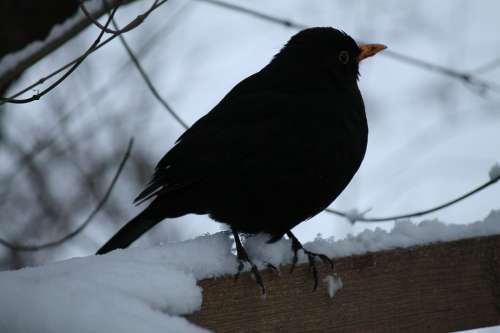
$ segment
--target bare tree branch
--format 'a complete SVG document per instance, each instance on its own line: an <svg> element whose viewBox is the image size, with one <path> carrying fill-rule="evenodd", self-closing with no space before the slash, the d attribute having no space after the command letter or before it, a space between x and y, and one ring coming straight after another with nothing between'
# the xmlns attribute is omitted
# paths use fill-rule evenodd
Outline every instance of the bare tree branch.
<svg viewBox="0 0 500 333"><path fill-rule="evenodd" d="M145 71L139 60L134 53L123 35L119 35L120 40L135 67L136 67L147 86L153 95L160 103L183 128L186 129L189 127L180 117L173 109L165 99L161 96L149 77ZM112 19L112 23L116 30L116 31L120 31L119 27L114 19ZM106 0L102 0L105 2L106 4Z"/></svg>
<svg viewBox="0 0 500 333"><path fill-rule="evenodd" d="M469 73L458 71L454 69L439 65L410 56L386 49L381 54L392 58L398 61L406 63L410 65L441 74L458 80L469 85L477 86L479 92L484 91L494 91L500 94L500 85L479 78ZM218 0L196 0L202 2L203 2L237 12L258 18L271 23L276 24L295 29L307 29L309 26L289 20L266 14L256 10Z"/></svg>
<svg viewBox="0 0 500 333"><path fill-rule="evenodd" d="M481 73L481 74L486 72L491 71L495 69L500 66L500 57L498 57L480 66L473 70L472 71L472 72L477 74Z"/></svg>
<svg viewBox="0 0 500 333"><path fill-rule="evenodd" d="M17 178L25 168L29 164L42 153L54 145L58 140L59 134L54 134L54 130L50 130L47 136L37 141L28 152L23 153L16 164L16 168L6 176L2 177L0 181L0 208L6 203L11 192L11 188ZM129 65L133 65L132 59L129 58L129 61L124 64L103 84L90 92L87 98L78 102L68 111L57 120L57 127L63 128L65 124L77 115L81 115L82 105L89 100L96 104L106 95L110 87L112 87L114 82L119 75L125 72ZM138 52L138 54L147 54L152 50L151 46L155 43L157 39L166 36L165 29L170 26L175 26L175 19L179 16L176 13L171 20L166 21L164 25L155 34L151 35ZM179 13L188 7L185 5L178 11Z"/></svg>
<svg viewBox="0 0 500 333"><path fill-rule="evenodd" d="M11 82L20 76L23 72L43 58L70 40L91 24L86 17L82 16L75 24L67 29L59 36L46 43L39 49L35 51L26 58L18 63L11 69L0 76L0 88L6 86ZM118 3L125 4L135 1L136 0L110 0L111 7L115 7ZM107 9L103 6L93 13L93 17L99 17L105 14ZM16 98L17 96L11 96ZM31 88L26 90L30 90Z"/></svg>
<svg viewBox="0 0 500 333"><path fill-rule="evenodd" d="M73 238L85 229L106 203L114 187L117 182L128 159L133 146L133 138L131 138L128 144L127 148L115 174L107 190L101 200L83 223L70 233L57 240L37 245L33 245L13 244L4 239L0 238L0 244L14 251L22 251L26 252L31 251L37 251L53 247L58 246Z"/></svg>
<svg viewBox="0 0 500 333"><path fill-rule="evenodd" d="M409 218L422 216L428 214L438 211L453 205L479 192L496 183L500 179L500 175L491 179L483 184L464 194L443 204L439 205L435 207L420 211L412 213L397 215L386 217L377 217L373 218L363 217L364 213L354 217L349 213L328 208L324 210L329 213L344 217L348 219L353 223L357 221L364 222L381 222L392 221Z"/></svg>
<svg viewBox="0 0 500 333"><path fill-rule="evenodd" d="M101 39L104 34L104 30L101 30L98 36L92 44L87 50L69 69L66 73L65 73L57 80L48 87L42 91L36 94L29 98L21 99L16 99L12 97L6 98L0 98L0 105L4 103L8 103L21 104L28 103L33 101L38 100L43 96L52 90L65 80L73 71L77 69L79 65L83 62L88 55L94 52ZM112 11L105 25L106 26L110 25L111 20L119 7L118 4Z"/></svg>
<svg viewBox="0 0 500 333"><path fill-rule="evenodd" d="M85 59L88 56L121 34L120 32L113 35L101 42L100 41L105 30L101 30L100 35L92 45L85 53L51 73L25 88L6 98L0 97L0 105L7 103L12 103L19 104L28 103L39 99L66 79ZM34 89L37 86L42 84L47 80L57 75L66 69L70 69L59 79L50 86L41 92L34 95L30 98L22 99L15 99L19 96L30 90ZM156 9L168 1L169 0L161 0L159 1L155 0L155 5L149 9L154 10ZM118 4L113 10L115 12L121 2L120 0L116 0ZM108 21L105 25L106 28L109 24L110 20L108 18ZM86 22L90 21L85 17Z"/></svg>
<svg viewBox="0 0 500 333"><path fill-rule="evenodd" d="M83 0L78 0L80 8L86 17L95 25L100 29L107 33L114 34L122 34L131 30L132 30L141 24L152 11L157 8L159 0L155 0L152 6L145 12L139 15L133 20L127 24L124 28L121 29L115 28L116 30L111 29L99 23L92 15L87 9L85 5ZM114 7L106 1L104 7L108 9Z"/></svg>

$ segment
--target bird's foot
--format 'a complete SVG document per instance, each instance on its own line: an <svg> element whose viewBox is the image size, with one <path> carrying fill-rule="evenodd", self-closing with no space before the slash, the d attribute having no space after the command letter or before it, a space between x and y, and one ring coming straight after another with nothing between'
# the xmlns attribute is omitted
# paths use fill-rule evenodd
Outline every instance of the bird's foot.
<svg viewBox="0 0 500 333"><path fill-rule="evenodd" d="M263 295L266 294L265 286L264 285L263 280L258 269L254 263L248 258L243 258L243 259L238 256L239 263L238 268L238 272L234 275L234 280L237 281L240 275L244 268L244 263L246 262L250 264L251 268L251 273L254 278L256 282L259 286Z"/></svg>
<svg viewBox="0 0 500 333"><path fill-rule="evenodd" d="M328 263L330 264L332 271L334 267L333 261L325 255L316 253L303 249L304 253L308 256L309 266L312 271L314 282L313 291L317 290L318 284L318 280L319 280L317 267L316 266L316 258L319 257L323 262Z"/></svg>
<svg viewBox="0 0 500 333"><path fill-rule="evenodd" d="M275 273L279 275L280 272L278 268L274 265L268 262L265 263L267 268L271 270Z"/></svg>
<svg viewBox="0 0 500 333"><path fill-rule="evenodd" d="M325 255L313 252L306 250L294 235L290 231L286 233L292 241L292 250L294 254L290 271L292 273L298 261L298 251L301 250L308 256L309 267L312 272L314 281L313 291L317 290L319 278L318 275L318 270L316 264L316 257L320 258L324 263L328 263L331 267L333 271L334 267L334 264L332 260Z"/></svg>
<svg viewBox="0 0 500 333"><path fill-rule="evenodd" d="M239 262L238 271L235 275L234 280L237 281L241 272L243 271L245 262L249 263L251 267L251 273L257 283L261 289L262 295L266 295L266 290L264 285L263 280L258 269L254 263L250 259L246 251L242 245L237 233L233 231L233 233L235 240L237 253L237 257ZM275 270L277 268L273 266Z"/></svg>

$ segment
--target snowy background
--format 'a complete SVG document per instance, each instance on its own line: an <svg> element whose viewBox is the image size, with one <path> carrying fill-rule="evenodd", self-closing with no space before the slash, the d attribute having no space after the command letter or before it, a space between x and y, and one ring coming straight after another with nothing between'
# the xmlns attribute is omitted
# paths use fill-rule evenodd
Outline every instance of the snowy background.
<svg viewBox="0 0 500 333"><path fill-rule="evenodd" d="M153 166L172 145L183 130L153 98L129 60L121 44L117 40L94 54L63 84L40 101L25 105L8 105L2 109L2 140L15 143L21 150L28 151L41 140L55 137L56 145L35 159L42 176L37 178L29 166L17 171L17 155L3 145L0 154L0 176L4 185L10 183L10 193L0 209L1 237L20 243L36 244L57 238L76 227L88 214L109 182L130 136L137 138L134 151L107 207L80 236L56 249L29 254L16 254L0 248L0 270L91 254L127 220L139 211L131 202L150 176ZM370 128L368 152L360 170L348 188L331 207L343 210L373 208L368 215L381 216L418 210L438 204L467 191L488 179L487 172L493 163L500 160L500 94L494 92L478 93L457 80L397 61L382 54L365 62L361 67L360 87L364 96ZM210 110L236 82L263 67L296 30L196 1L171 0L150 16L146 23L126 36L161 93L189 125ZM344 30L358 40L383 43L392 50L459 70L472 72L500 56L498 11L500 6L497 1L440 1L401 2L397 1L256 1L233 2L311 26L333 26ZM139 243L143 245L190 239L202 234L220 231L224 227L203 216L187 216L160 225ZM493 187L453 207L427 216L449 223L465 223L485 218L491 210L500 208L499 187ZM323 213L294 229L300 240L311 241L318 234L340 238L378 227L390 229L394 223L352 225L340 217ZM33 67L9 91L14 92L81 54L97 35L97 28L91 27L65 46ZM139 1L118 11L117 20L123 25L150 6L150 1ZM499 83L499 66L480 73L483 78ZM89 179L81 176L94 174L98 184L81 184ZM70 114L64 126L57 125L65 114ZM40 187L46 190L39 196Z"/></svg>

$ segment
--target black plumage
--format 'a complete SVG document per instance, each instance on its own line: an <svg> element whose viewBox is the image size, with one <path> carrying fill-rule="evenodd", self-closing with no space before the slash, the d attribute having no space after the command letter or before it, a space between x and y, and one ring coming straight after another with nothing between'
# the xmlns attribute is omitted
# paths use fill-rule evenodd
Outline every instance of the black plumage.
<svg viewBox="0 0 500 333"><path fill-rule="evenodd" d="M149 186L135 199L137 203L152 199L147 208L123 228L96 253L100 254L126 247L154 225L166 218L172 218L191 213L209 214L212 219L229 225L238 239L238 233L269 233L273 242L286 234L295 239L290 231L294 226L324 210L347 186L362 162L367 144L368 129L362 97L357 85L359 61L386 47L378 44L359 46L347 34L332 28L310 28L297 33L262 70L240 82L210 112L200 119L179 138L176 144L159 162Z"/></svg>

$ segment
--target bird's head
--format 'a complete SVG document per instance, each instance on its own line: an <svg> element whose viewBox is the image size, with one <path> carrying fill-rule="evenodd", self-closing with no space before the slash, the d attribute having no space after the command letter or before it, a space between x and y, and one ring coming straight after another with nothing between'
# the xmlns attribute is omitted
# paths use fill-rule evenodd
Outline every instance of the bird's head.
<svg viewBox="0 0 500 333"><path fill-rule="evenodd" d="M283 63L296 68L300 71L309 72L314 76L314 72L328 73L335 80L341 82L357 81L359 73L359 64L362 60L374 55L387 47L381 44L368 44L358 45L353 38L341 31L330 27L317 27L303 30L293 36L289 41L275 57L273 61Z"/></svg>

